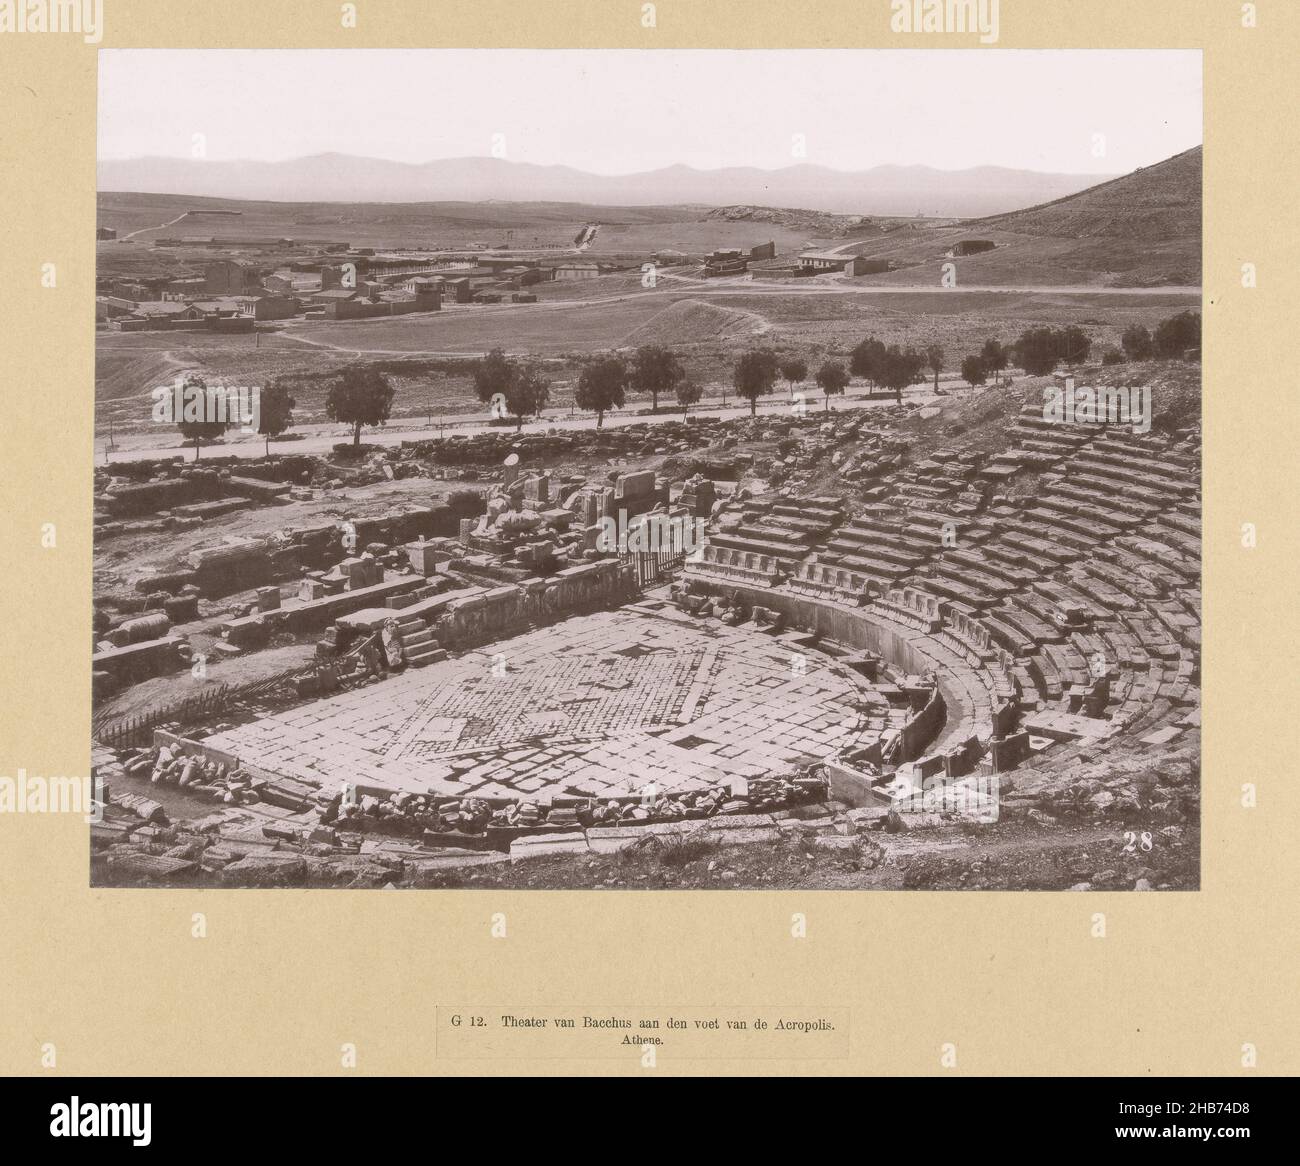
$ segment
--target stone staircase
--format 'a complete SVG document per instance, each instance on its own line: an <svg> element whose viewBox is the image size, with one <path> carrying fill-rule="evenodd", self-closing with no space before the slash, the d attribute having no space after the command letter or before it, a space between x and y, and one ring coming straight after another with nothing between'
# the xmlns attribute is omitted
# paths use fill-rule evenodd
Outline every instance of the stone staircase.
<svg viewBox="0 0 1300 1166"><path fill-rule="evenodd" d="M448 654L445 650L440 648L424 620L416 615L403 618L399 616L398 621L404 659L409 667L419 667L435 662L446 659Z"/></svg>

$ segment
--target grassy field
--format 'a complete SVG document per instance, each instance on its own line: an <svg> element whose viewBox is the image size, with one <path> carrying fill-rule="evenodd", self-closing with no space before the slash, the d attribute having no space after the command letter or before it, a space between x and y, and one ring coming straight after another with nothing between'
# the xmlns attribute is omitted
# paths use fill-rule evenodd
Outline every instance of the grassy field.
<svg viewBox="0 0 1300 1166"><path fill-rule="evenodd" d="M97 196L97 225L115 228L120 235L148 229L145 239L157 236L219 236L288 237L297 241L348 242L355 246L415 247L464 247L477 240L503 245L505 231L514 231L514 246L550 245L571 246L578 229L588 221L633 225L695 221L704 216L704 207L609 207L559 202L304 203L232 200L156 194L103 192ZM160 225L183 216L181 221L163 229Z"/></svg>

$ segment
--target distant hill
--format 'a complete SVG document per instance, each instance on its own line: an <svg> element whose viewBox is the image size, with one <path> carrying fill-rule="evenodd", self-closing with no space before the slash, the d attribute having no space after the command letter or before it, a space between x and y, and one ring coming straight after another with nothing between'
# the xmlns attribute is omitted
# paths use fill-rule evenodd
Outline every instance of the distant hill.
<svg viewBox="0 0 1300 1166"><path fill-rule="evenodd" d="M1186 239L1201 240L1202 191L1202 147L1198 146L1154 165L1072 195L1013 213L989 217L965 225L969 227L994 227L1023 234L1079 239L1101 237L1163 242Z"/></svg>
<svg viewBox="0 0 1300 1166"><path fill-rule="evenodd" d="M870 219L860 215L849 215L801 209L754 206L725 206L709 210L704 216L705 221L724 221L732 223L770 224L796 230L811 238L830 238L869 233L876 228Z"/></svg>
<svg viewBox="0 0 1300 1166"><path fill-rule="evenodd" d="M98 162L99 192L134 192L248 200L315 202L552 201L619 206L707 205L720 206L743 204L799 208L843 214L889 216L971 217L1001 214L1077 193L1097 181L1097 176L984 167L947 171L925 166L882 166L854 173L804 163L774 170L740 167L703 170L681 165L630 175L604 176L565 166L544 166L485 157L455 158L412 164L333 153L273 162L148 157Z"/></svg>
<svg viewBox="0 0 1300 1166"><path fill-rule="evenodd" d="M867 238L850 249L866 257L891 261L894 271L869 278L872 283L918 285L936 282L947 261L956 263L958 285L1019 286L1053 286L1098 285L1140 287L1197 286L1201 279L1201 195L1202 149L1197 147L1158 163L1098 184L1082 192L1013 213L938 224L887 224L891 229ZM963 256L958 246L974 239L994 243L994 249Z"/></svg>

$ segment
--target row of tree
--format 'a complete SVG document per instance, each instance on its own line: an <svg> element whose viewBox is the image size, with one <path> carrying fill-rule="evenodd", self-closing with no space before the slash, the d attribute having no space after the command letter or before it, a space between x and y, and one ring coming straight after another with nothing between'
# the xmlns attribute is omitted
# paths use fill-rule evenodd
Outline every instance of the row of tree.
<svg viewBox="0 0 1300 1166"><path fill-rule="evenodd" d="M987 340L980 352L963 357L960 370L963 379L972 387L986 383L990 373L996 380L1009 363L1031 375L1047 375L1063 363L1069 367L1087 360L1094 343L1081 328L1072 325L1060 329L1042 326L1025 330L1014 344L1004 345L995 339ZM1111 348L1102 355L1103 363L1110 364L1159 358L1181 358L1187 351L1199 349L1201 341L1201 318L1199 312L1185 311L1160 322L1153 333L1143 326L1131 326L1121 336L1122 351Z"/></svg>
<svg viewBox="0 0 1300 1166"><path fill-rule="evenodd" d="M702 390L688 378L676 354L661 345L645 345L638 348L629 360L619 356L608 356L587 363L581 371L574 392L574 403L579 409L597 414L597 428L602 426L606 413L625 406L628 391L651 396L653 411L658 412L660 397L672 393L684 410L701 398ZM482 402L493 406L495 416L515 416L520 427L526 417L539 415L549 399L549 384L532 365L511 362L500 349L494 349L476 365L473 375L476 396Z"/></svg>
<svg viewBox="0 0 1300 1166"><path fill-rule="evenodd" d="M1121 345L1126 356L1133 361L1143 361L1155 358L1178 358L1190 350L1199 350L1201 343L1201 318L1199 312L1185 311L1160 322L1153 335L1146 327L1133 326L1125 330L1121 338Z"/></svg>
<svg viewBox="0 0 1300 1166"><path fill-rule="evenodd" d="M629 359L614 355L599 358L584 365L573 393L576 407L596 414L599 429L607 412L624 407L628 391L650 396L654 413L658 411L660 398L671 393L685 415L702 397L702 388L689 378L674 351L660 345L643 345ZM935 343L922 349L892 345L870 336L851 349L847 366L839 360L826 360L812 377L826 398L844 393L853 375L893 392L901 404L904 387L924 381L926 369L933 374L936 393L945 363L944 349ZM979 352L966 355L960 363L960 376L972 387L998 380L1010 364L1032 375L1046 375L1062 363L1071 366L1087 360L1093 344L1084 329L1071 325L1061 328L1042 326L1026 329L1012 345L988 338ZM527 418L541 415L549 400L551 384L535 363L511 361L501 349L494 349L473 366L474 394L498 417L514 417L520 429ZM353 445L359 447L362 427L380 425L390 417L396 390L387 376L373 367L360 364L345 368L331 383L324 402L328 419L353 426ZM1178 357L1201 346L1201 316L1187 310L1161 322L1153 332L1136 325L1125 330L1121 339L1123 354L1112 348L1103 356L1106 362ZM758 399L772 393L779 377L787 383L791 394L810 377L807 362L797 358L782 360L769 349L742 353L733 366L732 386L756 416ZM269 442L292 427L295 400L285 379L276 377L259 394L258 432ZM200 442L218 437L230 426L228 420L178 420L183 437L194 442L197 459ZM207 391L203 379L191 375L184 388Z"/></svg>
<svg viewBox="0 0 1300 1166"><path fill-rule="evenodd" d="M353 446L359 446L362 427L378 425L390 418L395 390L388 377L375 369L357 364L343 370L327 391L325 406L328 418L353 426ZM256 432L265 437L268 455L270 441L291 429L296 402L286 378L275 378L258 391ZM220 438L235 421L206 415L212 410L197 410L199 416L178 418L177 426L186 441L193 441L197 461L202 441ZM183 381L182 392L188 396L208 398L210 394L204 378L192 373Z"/></svg>

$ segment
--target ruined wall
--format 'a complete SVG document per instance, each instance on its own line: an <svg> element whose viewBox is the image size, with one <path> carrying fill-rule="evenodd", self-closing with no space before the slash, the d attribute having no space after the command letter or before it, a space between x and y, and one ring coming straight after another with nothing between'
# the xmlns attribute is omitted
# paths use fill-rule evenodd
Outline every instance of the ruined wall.
<svg viewBox="0 0 1300 1166"><path fill-rule="evenodd" d="M910 761L921 757L927 744L940 732L946 721L946 705L940 690L936 687L921 710L908 721L900 732L900 750L897 760Z"/></svg>
<svg viewBox="0 0 1300 1166"><path fill-rule="evenodd" d="M434 636L442 647L464 648L518 634L533 626L556 621L582 612L610 608L632 600L639 594L630 569L617 560L605 560L566 569L551 577L526 580L518 584L499 587L482 594L453 602L433 626Z"/></svg>

